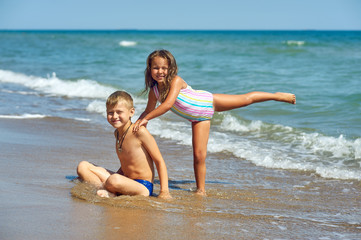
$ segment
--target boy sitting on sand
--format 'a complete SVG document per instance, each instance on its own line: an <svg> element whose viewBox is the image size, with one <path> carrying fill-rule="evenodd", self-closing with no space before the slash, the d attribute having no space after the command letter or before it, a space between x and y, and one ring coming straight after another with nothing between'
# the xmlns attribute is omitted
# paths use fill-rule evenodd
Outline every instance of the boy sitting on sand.
<svg viewBox="0 0 361 240"><path fill-rule="evenodd" d="M158 172L161 187L159 197L164 199L171 198L168 187L168 177L166 165L155 140L145 127L141 127L139 131L133 133L133 124L130 119L134 114L133 99L129 94L123 91L116 91L108 97L106 104L107 112L107 120L116 129L114 133L116 140L116 150L121 166L116 173L85 161L80 162L77 168L77 172L80 178L84 181L94 185L100 189L96 193L102 197L107 197L119 195L136 195L151 196L153 191L154 169L154 162Z"/></svg>

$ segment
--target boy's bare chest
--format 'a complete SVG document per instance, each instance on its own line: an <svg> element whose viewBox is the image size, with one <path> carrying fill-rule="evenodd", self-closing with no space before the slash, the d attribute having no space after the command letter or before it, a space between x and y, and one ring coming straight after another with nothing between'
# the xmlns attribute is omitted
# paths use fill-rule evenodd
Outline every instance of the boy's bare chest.
<svg viewBox="0 0 361 240"><path fill-rule="evenodd" d="M142 147L140 143L140 142L135 139L129 138L128 140L128 138L123 142L121 150L119 147L117 143L116 146L116 150L119 160L124 164L130 164L135 163L141 160L146 158L144 149Z"/></svg>

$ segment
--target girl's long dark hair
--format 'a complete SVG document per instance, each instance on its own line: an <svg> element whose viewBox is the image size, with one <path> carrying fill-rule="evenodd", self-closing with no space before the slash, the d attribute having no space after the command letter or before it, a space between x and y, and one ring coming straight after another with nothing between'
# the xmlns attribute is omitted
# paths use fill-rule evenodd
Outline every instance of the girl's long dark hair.
<svg viewBox="0 0 361 240"><path fill-rule="evenodd" d="M160 98L161 102L163 102L166 98L169 92L170 88L171 82L177 74L178 73L178 69L175 58L174 57L169 51L165 50L155 50L148 56L146 65L147 64L146 68L144 72L145 76L145 88L144 92L147 92L157 84L157 82L152 78L151 73L151 66L152 62L155 57L160 57L166 59L168 62L168 72L165 83L165 89L159 90Z"/></svg>

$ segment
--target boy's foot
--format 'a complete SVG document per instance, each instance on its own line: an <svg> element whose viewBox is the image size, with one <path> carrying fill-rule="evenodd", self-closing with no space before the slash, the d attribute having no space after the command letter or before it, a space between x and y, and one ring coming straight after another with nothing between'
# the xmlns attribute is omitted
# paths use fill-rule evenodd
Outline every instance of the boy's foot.
<svg viewBox="0 0 361 240"><path fill-rule="evenodd" d="M104 198L114 197L116 196L115 194L103 189L97 191L97 195Z"/></svg>
<svg viewBox="0 0 361 240"><path fill-rule="evenodd" d="M279 100L278 101L286 102L292 104L296 104L296 98L295 94L288 93L278 92L274 94L277 94L279 96Z"/></svg>

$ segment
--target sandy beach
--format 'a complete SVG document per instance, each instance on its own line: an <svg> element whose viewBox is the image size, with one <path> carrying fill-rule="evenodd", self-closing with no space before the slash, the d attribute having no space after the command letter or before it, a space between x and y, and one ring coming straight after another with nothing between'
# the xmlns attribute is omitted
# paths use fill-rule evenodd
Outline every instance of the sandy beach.
<svg viewBox="0 0 361 240"><path fill-rule="evenodd" d="M359 239L361 235L361 182L348 180L348 181L324 179L310 172L278 170L258 167L247 161L239 161L227 153L209 154L207 161L207 184L208 196L204 198L196 196L190 190L195 186L192 167L190 147L180 147L167 140L156 138L167 164L173 200L166 201L151 197L133 197L123 196L106 200L95 196L95 189L88 185L75 180L77 163L82 160L87 160L112 169L117 169L119 164L113 151L113 141L111 128L96 127L86 122L53 118L42 119L0 119L1 138L0 185L1 189L0 238L4 240L27 239ZM231 177L226 170L232 168L237 170ZM155 181L155 196L159 191L159 182Z"/></svg>

